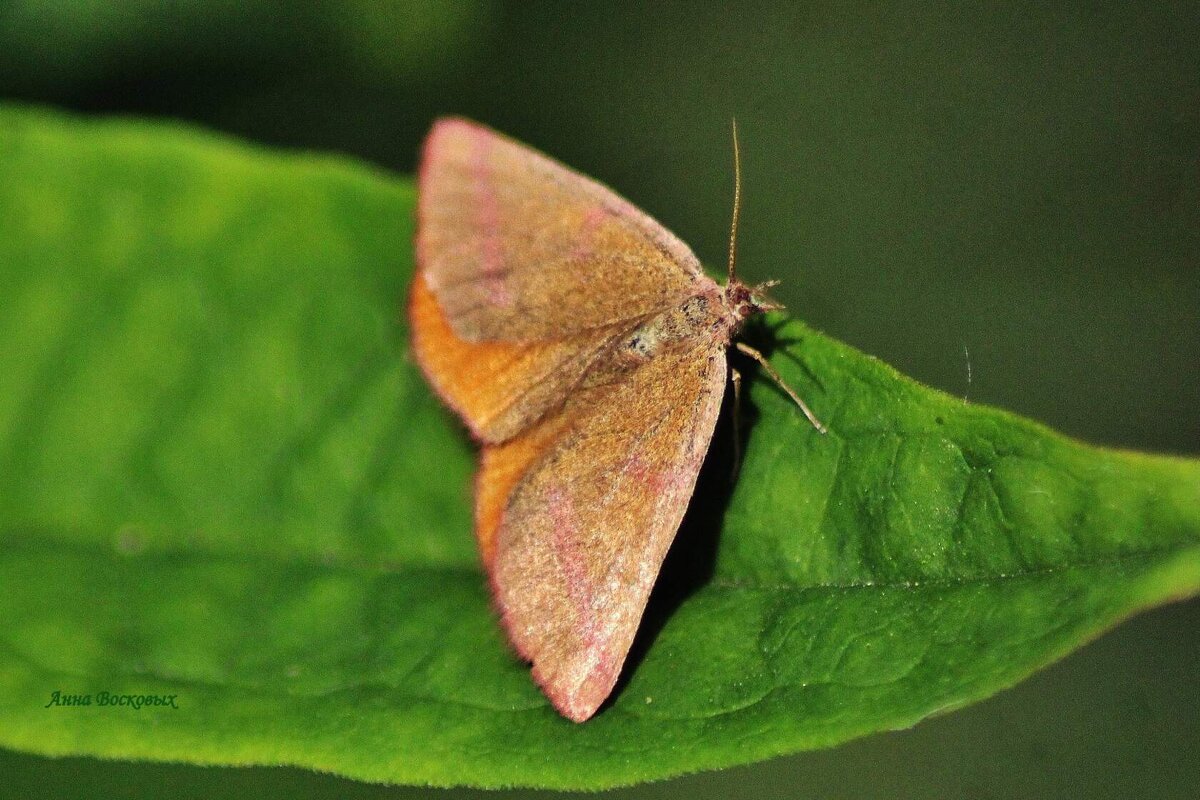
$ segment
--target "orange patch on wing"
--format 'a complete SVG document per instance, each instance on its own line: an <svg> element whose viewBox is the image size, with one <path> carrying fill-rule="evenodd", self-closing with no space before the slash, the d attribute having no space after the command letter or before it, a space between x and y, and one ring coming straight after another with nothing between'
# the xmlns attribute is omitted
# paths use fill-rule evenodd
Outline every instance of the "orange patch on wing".
<svg viewBox="0 0 1200 800"><path fill-rule="evenodd" d="M508 406L511 398L536 366L542 348L537 343L469 342L457 336L423 275L417 275L412 282L409 310L410 326L413 346L418 362L431 384L447 404L461 416L476 436Z"/></svg>
<svg viewBox="0 0 1200 800"><path fill-rule="evenodd" d="M456 336L432 291L422 275L413 280L409 310L414 351L421 367L444 400L465 419L475 434L503 409L517 383L529 374L517 364L522 361L535 368L538 345L494 342L476 343L466 341ZM541 424L504 443L483 447L476 479L475 530L483 562L489 569L495 552L495 537L511 492L523 476L558 435L561 423Z"/></svg>
<svg viewBox="0 0 1200 800"><path fill-rule="evenodd" d="M484 565L490 570L494 560L497 533L510 497L517 485L535 463L558 439L565 421L562 417L557 417L536 426L522 435L499 445L487 446L482 449L476 480L475 527L479 547Z"/></svg>

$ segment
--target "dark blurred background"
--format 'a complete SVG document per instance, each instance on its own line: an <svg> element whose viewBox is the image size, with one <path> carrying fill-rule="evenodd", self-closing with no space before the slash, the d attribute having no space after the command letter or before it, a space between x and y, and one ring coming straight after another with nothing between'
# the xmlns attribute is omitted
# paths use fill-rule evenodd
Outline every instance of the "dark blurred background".
<svg viewBox="0 0 1200 800"><path fill-rule="evenodd" d="M984 8L912 3L556 3L414 0L332 0L287 4L255 0L0 0L0 97L88 112L178 118L269 145L339 152L408 174L430 120L443 113L465 114L505 131L610 184L676 232L711 266L723 263L732 190L729 120L738 119L745 171L740 267L747 279L781 278L777 296L807 322L949 393L1008 408L1090 442L1200 456L1200 3L989 4ZM1195 797L1200 770L1200 604L1195 601L1142 616L1030 681L971 709L834 750L623 792L629 796L754 796L777 789L800 797ZM225 770L43 759L0 752L1 796L413 796L416 791L362 786L297 770Z"/></svg>

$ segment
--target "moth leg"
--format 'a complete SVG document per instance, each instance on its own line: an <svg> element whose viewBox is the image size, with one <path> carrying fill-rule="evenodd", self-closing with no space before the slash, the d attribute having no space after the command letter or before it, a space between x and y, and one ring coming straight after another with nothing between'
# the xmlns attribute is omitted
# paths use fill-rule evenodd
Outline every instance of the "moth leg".
<svg viewBox="0 0 1200 800"><path fill-rule="evenodd" d="M740 471L741 457L741 444L740 427L742 375L736 368L730 367L730 375L733 391L732 435L733 439L733 462L729 481L734 484Z"/></svg>
<svg viewBox="0 0 1200 800"><path fill-rule="evenodd" d="M811 410L797 394L782 378L770 364L761 352L740 341L735 344L739 351L757 361L768 375L798 406L816 430L822 434L827 433L827 428L819 421Z"/></svg>

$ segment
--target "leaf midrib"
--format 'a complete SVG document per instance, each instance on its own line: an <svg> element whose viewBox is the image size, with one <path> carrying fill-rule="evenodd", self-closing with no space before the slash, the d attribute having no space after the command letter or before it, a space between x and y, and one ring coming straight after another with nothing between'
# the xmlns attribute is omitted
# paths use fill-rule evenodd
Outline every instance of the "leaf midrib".
<svg viewBox="0 0 1200 800"><path fill-rule="evenodd" d="M17 549L53 549L75 552L83 550L115 562L155 558L166 560L183 558L255 566L265 563L290 570L392 576L411 574L449 575L483 581L482 571L475 565L445 563L425 564L406 562L394 564L373 564L363 561L317 556L310 559L281 557L273 551L220 551L211 549L157 548L151 546L124 555L96 541L65 541L43 532L14 535L10 533L0 537L9 553ZM1194 551L1200 554L1200 542L1188 542L1130 552L1117 556L1052 565L995 574L909 580L857 581L842 583L766 583L715 577L703 585L704 589L736 591L788 592L885 590L968 587L1052 576L1076 570L1102 569L1148 563L1152 560Z"/></svg>

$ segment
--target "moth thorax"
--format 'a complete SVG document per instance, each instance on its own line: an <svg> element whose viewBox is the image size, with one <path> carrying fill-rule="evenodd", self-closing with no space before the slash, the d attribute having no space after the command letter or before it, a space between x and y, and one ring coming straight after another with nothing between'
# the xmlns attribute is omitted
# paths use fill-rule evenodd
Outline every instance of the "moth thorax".
<svg viewBox="0 0 1200 800"><path fill-rule="evenodd" d="M648 358L663 348L668 348L687 341L694 341L696 337L708 335L710 330L721 327L725 315L722 303L715 297L708 294L698 294L688 298L678 306L668 310L649 320L632 332L626 340L626 349L632 355L640 359Z"/></svg>

